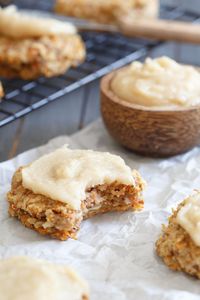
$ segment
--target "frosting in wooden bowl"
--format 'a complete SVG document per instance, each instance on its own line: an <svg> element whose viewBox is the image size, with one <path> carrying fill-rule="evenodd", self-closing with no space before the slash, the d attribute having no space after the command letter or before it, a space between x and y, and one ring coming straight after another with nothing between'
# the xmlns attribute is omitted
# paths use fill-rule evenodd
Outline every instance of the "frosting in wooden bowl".
<svg viewBox="0 0 200 300"><path fill-rule="evenodd" d="M153 107L161 109L188 107L200 104L200 72L192 66L182 65L167 57L163 57L155 59L147 58L144 63L138 62L134 62L128 67L117 72L111 82L111 89L116 95L127 102L146 107Z"/></svg>

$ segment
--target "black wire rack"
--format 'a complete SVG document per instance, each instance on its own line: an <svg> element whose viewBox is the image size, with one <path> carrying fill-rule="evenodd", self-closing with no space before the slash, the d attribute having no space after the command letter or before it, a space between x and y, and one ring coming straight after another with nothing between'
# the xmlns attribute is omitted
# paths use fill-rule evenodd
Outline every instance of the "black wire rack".
<svg viewBox="0 0 200 300"><path fill-rule="evenodd" d="M119 34L111 34L86 32L82 34L87 50L87 56L86 61L77 68L72 68L63 75L52 79L42 78L33 81L13 80L8 80L2 79L5 94L4 98L0 104L0 127L1 127L49 103L56 100L74 90L99 78L113 70L129 63L134 60L144 58L148 52L161 44L160 42L153 42L148 40L127 38ZM196 21L199 17L196 13L185 11L180 8L174 7L162 7L161 12L162 17L170 19L178 19L192 21ZM19 1L14 1L23 8L28 8L48 10L52 10L52 2L43 0L34 1L34 0L23 0ZM7 5L8 0L4 0Z"/></svg>

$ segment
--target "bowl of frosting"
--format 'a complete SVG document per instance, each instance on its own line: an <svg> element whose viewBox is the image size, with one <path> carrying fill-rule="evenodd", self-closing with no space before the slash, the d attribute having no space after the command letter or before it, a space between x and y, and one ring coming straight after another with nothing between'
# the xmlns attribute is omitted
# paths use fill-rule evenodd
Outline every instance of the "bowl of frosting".
<svg viewBox="0 0 200 300"><path fill-rule="evenodd" d="M180 64L168 57L162 57L154 59L148 58L143 63L136 61L129 65L116 71L110 73L103 78L101 82L101 110L103 119L106 127L112 137L124 146L140 154L155 157L166 157L184 153L200 143L200 73L198 69L193 66Z"/></svg>

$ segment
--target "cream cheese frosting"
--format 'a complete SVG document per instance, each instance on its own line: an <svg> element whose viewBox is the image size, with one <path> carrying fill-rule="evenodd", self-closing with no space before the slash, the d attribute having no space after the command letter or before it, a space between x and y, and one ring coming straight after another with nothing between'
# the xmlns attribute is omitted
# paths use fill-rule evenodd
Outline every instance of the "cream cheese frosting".
<svg viewBox="0 0 200 300"><path fill-rule="evenodd" d="M22 38L30 38L39 37L47 35L67 35L76 33L76 29L71 23L65 22L60 21L52 18L44 18L37 16L29 15L25 13L18 11L14 5L11 5L5 8L0 8L0 34L8 37L17 39Z"/></svg>
<svg viewBox="0 0 200 300"><path fill-rule="evenodd" d="M81 208L81 201L85 199L87 189L102 184L109 184L115 181L117 181L123 184L134 185L135 183L134 177L130 168L125 163L121 157L105 152L100 152L89 150L75 150L69 149L66 145L49 154L45 155L22 169L22 183L24 187L32 191L36 194L41 194L50 198L56 200L66 203L73 209L78 210Z"/></svg>
<svg viewBox="0 0 200 300"><path fill-rule="evenodd" d="M200 246L200 192L196 192L185 200L185 204L183 206L179 211L177 215L177 222L181 227L185 229L192 239L197 246Z"/></svg>
<svg viewBox="0 0 200 300"><path fill-rule="evenodd" d="M75 273L72 269L65 266L54 265L51 263L26 257L14 257L12 258L0 261L0 298L4 300L53 300L64 300L68 299L73 300L82 300L83 295L88 296L88 286L86 282Z"/></svg>
<svg viewBox="0 0 200 300"><path fill-rule="evenodd" d="M144 63L138 62L134 62L128 67L117 72L111 83L111 89L117 96L126 101L141 106L163 109L170 108L188 107L200 104L200 72L192 66L182 65L167 57L162 57L155 59L147 58Z"/></svg>

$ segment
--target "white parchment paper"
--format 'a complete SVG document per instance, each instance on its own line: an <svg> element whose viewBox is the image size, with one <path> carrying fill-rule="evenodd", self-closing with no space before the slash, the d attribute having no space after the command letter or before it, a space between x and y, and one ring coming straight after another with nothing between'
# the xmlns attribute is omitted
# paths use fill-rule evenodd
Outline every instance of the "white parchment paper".
<svg viewBox="0 0 200 300"><path fill-rule="evenodd" d="M166 222L172 208L195 188L200 188L200 148L196 148L186 154L169 159L152 159L140 157L126 150L114 142L107 133L100 119L80 132L70 137L60 137L50 141L47 145L29 151L20 155L14 159L0 164L0 258L16 255L27 255L52 261L71 265L88 280L91 288L91 300L122 300L141 299L186 300L200 299L200 281L178 272L170 271L155 254L154 249L155 242L160 232L161 224ZM77 240L70 240L63 242L44 237L25 227L17 220L9 217L7 212L6 193L10 187L10 180L16 168L27 163L48 152L66 143L73 148L88 148L103 151L109 151L121 155L132 168L137 168L148 183L145 193L145 209L139 213L112 213L99 216L83 222Z"/></svg>

